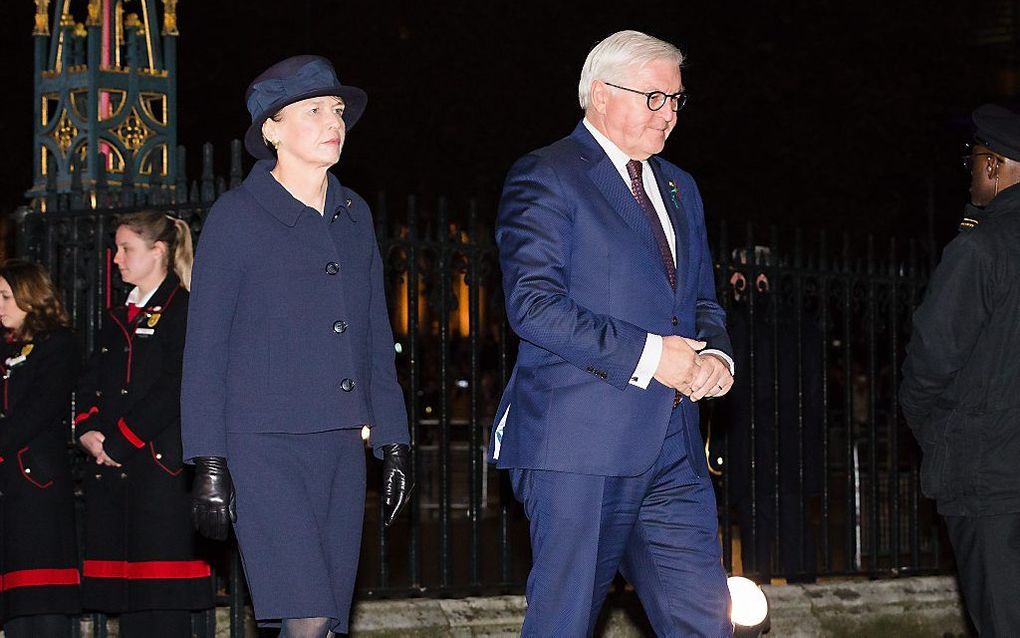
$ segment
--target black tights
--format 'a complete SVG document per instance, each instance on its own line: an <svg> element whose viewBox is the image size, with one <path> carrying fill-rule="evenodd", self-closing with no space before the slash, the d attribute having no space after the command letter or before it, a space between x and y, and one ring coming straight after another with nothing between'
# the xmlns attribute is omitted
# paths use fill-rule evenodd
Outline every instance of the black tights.
<svg viewBox="0 0 1020 638"><path fill-rule="evenodd" d="M70 636L72 624L72 619L69 615L55 614L41 614L16 617L9 619L3 626L6 638L66 638Z"/></svg>
<svg viewBox="0 0 1020 638"><path fill-rule="evenodd" d="M325 638L333 636L332 632L329 629L331 622L331 618L319 617L314 617L310 618L293 618L283 619L281 624L282 626L279 638Z"/></svg>

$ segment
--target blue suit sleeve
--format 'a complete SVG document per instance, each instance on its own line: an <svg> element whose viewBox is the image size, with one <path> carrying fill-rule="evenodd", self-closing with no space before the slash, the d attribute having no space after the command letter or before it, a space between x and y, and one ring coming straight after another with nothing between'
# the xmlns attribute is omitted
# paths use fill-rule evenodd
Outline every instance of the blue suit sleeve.
<svg viewBox="0 0 1020 638"><path fill-rule="evenodd" d="M376 456L382 459L381 446L396 443L409 443L408 421L403 393L396 376L394 340L386 303L383 276L383 267L378 245L373 235L373 258L370 273L371 299L370 303L371 337L371 355L372 359L370 400L375 421L371 428L371 442Z"/></svg>
<svg viewBox="0 0 1020 638"><path fill-rule="evenodd" d="M509 173L499 208L496 234L509 323L520 338L551 352L583 370L605 372L604 381L625 391L645 344L647 333L635 325L608 315L596 313L582 306L570 297L568 289L571 247L574 240L574 207L563 194L559 181L553 170L537 156L529 155L518 161Z"/></svg>
<svg viewBox="0 0 1020 638"><path fill-rule="evenodd" d="M696 185L690 178L689 188L684 190L690 193L693 199L693 232L697 232L700 236L702 258L700 262L697 278L698 291L695 312L696 339L707 342L706 349L722 351L733 359L733 350L726 326L726 313L717 300L713 259L709 247L705 225L703 203Z"/></svg>
<svg viewBox="0 0 1020 638"><path fill-rule="evenodd" d="M222 207L214 205L207 218L197 247L192 279L183 367L181 395L181 425L184 461L192 462L195 457L206 456L226 457L226 390L229 342L237 299L244 273L236 261L238 240L233 234Z"/></svg>

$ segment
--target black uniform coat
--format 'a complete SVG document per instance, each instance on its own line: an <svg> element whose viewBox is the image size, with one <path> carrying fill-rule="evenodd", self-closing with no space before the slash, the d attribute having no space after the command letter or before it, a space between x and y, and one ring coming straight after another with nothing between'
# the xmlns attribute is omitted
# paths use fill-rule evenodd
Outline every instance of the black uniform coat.
<svg viewBox="0 0 1020 638"><path fill-rule="evenodd" d="M78 363L74 338L70 331L61 328L26 342L0 342L0 372L2 376L2 411L0 415L0 623L17 616L39 614L73 614L79 611L79 575L74 522L73 491L67 446L70 430L67 419Z"/></svg>
<svg viewBox="0 0 1020 638"><path fill-rule="evenodd" d="M105 434L104 451L123 467L100 466L90 459L86 473L86 533L83 598L85 607L113 612L153 609L199 609L212 606L211 566L199 557L190 518L190 488L192 478L182 462L180 438L180 381L189 294L170 273L132 322L125 306L112 308L100 334L99 345L80 384L79 395L83 412L76 417L78 437L92 429Z"/></svg>
<svg viewBox="0 0 1020 638"><path fill-rule="evenodd" d="M1020 186L1014 186L1000 193L985 209L973 215L979 222L975 227L963 230L945 249L942 260L932 276L923 302L915 313L899 396L903 412L922 449L921 486L926 495L937 500L938 511L945 516L981 516L1020 512Z"/></svg>

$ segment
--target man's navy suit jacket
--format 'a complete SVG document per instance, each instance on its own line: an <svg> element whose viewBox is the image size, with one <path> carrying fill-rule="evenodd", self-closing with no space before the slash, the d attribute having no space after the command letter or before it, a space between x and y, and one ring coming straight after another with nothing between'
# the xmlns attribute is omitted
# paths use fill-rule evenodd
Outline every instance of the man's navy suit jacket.
<svg viewBox="0 0 1020 638"><path fill-rule="evenodd" d="M677 283L675 292L668 281L648 220L607 155L581 121L570 136L519 159L510 170L500 203L496 232L509 322L521 339L516 365L497 412L490 449L492 459L499 421L510 407L499 445L498 467L550 470L609 476L635 476L650 467L657 457L670 420L674 391L653 379L646 390L629 383L644 348L647 334L690 336L732 356L724 312L716 299L713 264L708 248L702 202L693 177L672 164L653 155L649 160L676 235ZM695 469L704 475L697 406L685 397L681 407Z"/></svg>

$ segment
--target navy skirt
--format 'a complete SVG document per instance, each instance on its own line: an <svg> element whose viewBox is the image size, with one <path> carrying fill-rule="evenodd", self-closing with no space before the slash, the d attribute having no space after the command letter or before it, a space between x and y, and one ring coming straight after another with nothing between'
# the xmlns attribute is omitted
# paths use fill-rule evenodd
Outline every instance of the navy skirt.
<svg viewBox="0 0 1020 638"><path fill-rule="evenodd" d="M307 434L287 434L277 433L245 434L227 433L228 465L235 485L237 520L234 527L258 624L274 625L284 618L330 617L332 631L346 634L360 553L365 497L365 447L358 428Z"/></svg>

